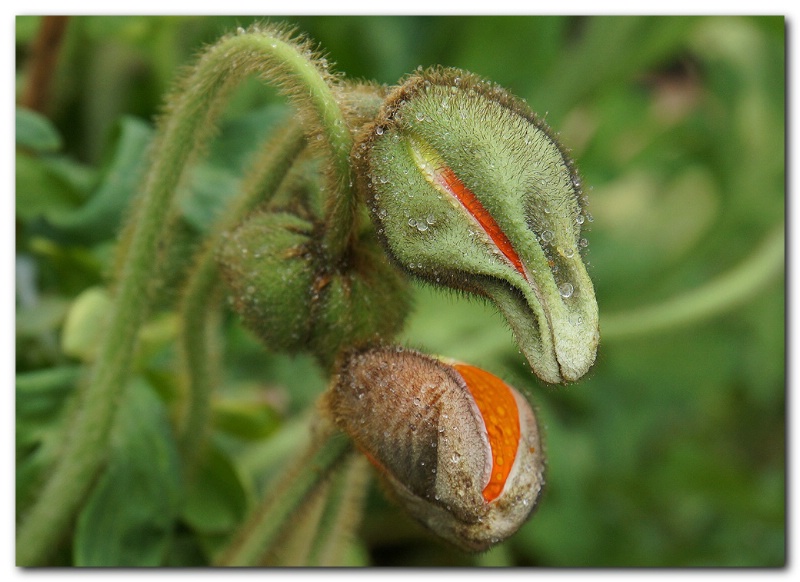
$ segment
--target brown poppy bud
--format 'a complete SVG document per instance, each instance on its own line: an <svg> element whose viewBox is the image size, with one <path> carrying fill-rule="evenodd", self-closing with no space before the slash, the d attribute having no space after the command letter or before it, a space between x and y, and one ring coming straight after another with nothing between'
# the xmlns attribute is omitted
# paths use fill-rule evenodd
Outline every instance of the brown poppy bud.
<svg viewBox="0 0 800 582"><path fill-rule="evenodd" d="M544 462L536 419L530 405L519 392L492 374L470 365L437 359L415 351L398 348L376 348L351 354L343 363L336 381L326 396L326 403L335 423L348 434L379 471L390 492L418 520L440 536L467 551L482 551L512 535L528 518L542 490Z"/></svg>

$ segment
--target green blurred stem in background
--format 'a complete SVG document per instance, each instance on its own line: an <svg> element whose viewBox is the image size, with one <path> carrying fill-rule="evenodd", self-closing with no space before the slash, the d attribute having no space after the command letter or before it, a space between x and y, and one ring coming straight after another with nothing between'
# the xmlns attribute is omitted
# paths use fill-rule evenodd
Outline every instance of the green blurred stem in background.
<svg viewBox="0 0 800 582"><path fill-rule="evenodd" d="M785 251L785 229L783 223L770 232L752 254L732 269L702 286L655 305L637 308L623 312L600 315L601 337L606 341L651 334L689 324L718 315L746 302L777 278L784 271Z"/></svg>

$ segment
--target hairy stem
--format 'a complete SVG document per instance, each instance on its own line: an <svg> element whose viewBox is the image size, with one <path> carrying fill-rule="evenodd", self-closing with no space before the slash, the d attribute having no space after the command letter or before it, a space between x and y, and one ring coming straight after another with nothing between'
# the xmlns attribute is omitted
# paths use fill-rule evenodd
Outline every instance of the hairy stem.
<svg viewBox="0 0 800 582"><path fill-rule="evenodd" d="M317 537L335 476L327 479L308 496L302 506L284 525L279 536L280 542L266 552L259 561L259 565L270 567L303 567L309 565L309 556L314 541ZM341 469L335 475L341 474Z"/></svg>
<svg viewBox="0 0 800 582"><path fill-rule="evenodd" d="M292 122L279 131L277 135L269 140L252 162L250 171L242 186L242 193L231 209L216 224L197 260L187 284L181 307L182 326L180 339L183 359L183 367L188 387L187 400L181 434L181 442L186 470L190 473L207 436L210 412L210 403L217 366L215 352L210 345L210 316L218 307L218 302L212 300L219 286L218 271L214 255L226 232L232 228L259 203L266 201L273 195L305 145L305 138L298 125Z"/></svg>
<svg viewBox="0 0 800 582"><path fill-rule="evenodd" d="M347 456L348 452L352 450L350 440L343 434L336 431L331 427L327 427L324 432L316 437L308 451L295 462L294 466L287 472L275 488L271 488L264 500L240 531L228 547L224 549L215 562L216 566L251 566L259 564L262 557L270 551L276 541L280 541L279 534L294 515L303 508L305 503L327 480L332 472Z"/></svg>
<svg viewBox="0 0 800 582"><path fill-rule="evenodd" d="M601 322L602 337L606 341L644 335L678 327L717 315L745 302L784 272L784 253L785 237L784 226L780 225L772 230L751 255L729 271L702 286L655 305L603 316Z"/></svg>
<svg viewBox="0 0 800 582"><path fill-rule="evenodd" d="M62 454L40 496L25 517L17 536L17 564L22 566L41 565L56 547L76 513L105 457L114 416L127 379L138 333L150 303L149 287L155 271L154 259L167 237L165 226L174 194L179 188L187 166L211 139L220 112L231 90L247 75L256 74L278 83L295 103L310 104L327 135L336 139L335 153L342 152L350 139L326 77L303 55L302 46L288 42L287 36L277 30L256 31L225 37L208 49L170 99L166 117L162 119L154 146L152 161L139 206L133 217L120 264L117 293L94 369L66 435ZM342 161L333 165L341 171Z"/></svg>
<svg viewBox="0 0 800 582"><path fill-rule="evenodd" d="M309 563L304 565L327 567L342 566L344 555L360 522L369 479L370 466L366 457L360 453L354 452L334 478L327 506L310 552Z"/></svg>

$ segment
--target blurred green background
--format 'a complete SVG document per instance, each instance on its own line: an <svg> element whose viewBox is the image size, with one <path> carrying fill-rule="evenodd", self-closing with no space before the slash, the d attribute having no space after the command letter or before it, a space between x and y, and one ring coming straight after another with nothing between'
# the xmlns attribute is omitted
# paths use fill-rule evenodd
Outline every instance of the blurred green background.
<svg viewBox="0 0 800 582"><path fill-rule="evenodd" d="M548 450L547 489L533 518L508 542L482 556L466 556L439 543L386 502L376 485L349 561L354 565L691 566L782 566L785 562L785 294L783 272L754 284L755 292L722 313L670 328L626 330L620 315L700 287L741 264L785 217L785 21L779 17L286 17L270 19L292 23L320 44L338 72L391 85L420 65L455 65L494 80L529 103L555 129L576 160L590 198L587 259L600 307L601 343L597 362L586 378L571 386L545 387L529 373L502 318L480 302L421 287L404 338L407 344L483 366L521 388L536 406ZM114 246L165 91L203 46L254 17L145 17L70 17L42 116L17 111L16 220L17 510L23 515L57 453L57 436L72 394L93 356L94 331L103 312ZM325 387L325 380L309 360L267 354L231 315L224 322L225 383L214 401L214 443L198 484L185 489L180 480L172 430L177 396L174 302L181 277L180 256L161 268L160 307L145 327L134 379L113 437L110 465L94 488L57 563L83 565L203 565L258 498L258 492L282 462L297 417ZM286 110L274 91L253 80L237 92L215 146L196 171L189 192L181 196L180 254L194 248L225 201L235 193L248 152ZM31 46L42 19L18 16L16 26L18 102L29 84Z"/></svg>

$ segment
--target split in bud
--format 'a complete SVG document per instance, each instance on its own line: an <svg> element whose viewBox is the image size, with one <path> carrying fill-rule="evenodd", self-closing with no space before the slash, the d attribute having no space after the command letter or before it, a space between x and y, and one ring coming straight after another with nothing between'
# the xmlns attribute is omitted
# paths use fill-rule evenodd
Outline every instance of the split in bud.
<svg viewBox="0 0 800 582"><path fill-rule="evenodd" d="M546 382L577 381L593 364L599 339L597 306L593 288L581 258L581 225L585 218L580 182L572 163L547 126L527 106L498 87L460 70L444 69L415 74L388 96L374 124L368 125L352 151L360 186L379 234L391 257L406 271L432 283L483 295L493 301L505 316L535 373Z"/></svg>
<svg viewBox="0 0 800 582"><path fill-rule="evenodd" d="M530 406L521 394L494 375L470 365L446 361L401 348L375 348L350 354L343 363L336 381L326 396L326 404L336 424L347 433L378 469L393 495L413 516L443 538L468 551L482 551L512 535L528 518L542 490L544 462L536 419Z"/></svg>

